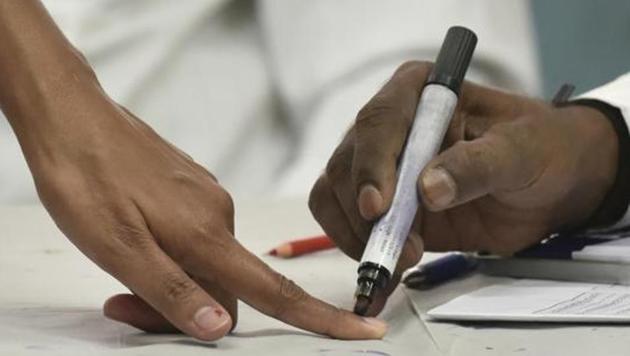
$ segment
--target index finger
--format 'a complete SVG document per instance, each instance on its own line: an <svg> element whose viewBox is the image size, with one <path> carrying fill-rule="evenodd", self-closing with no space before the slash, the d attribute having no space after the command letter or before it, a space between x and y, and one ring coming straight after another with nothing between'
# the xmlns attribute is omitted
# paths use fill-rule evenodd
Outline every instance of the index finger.
<svg viewBox="0 0 630 356"><path fill-rule="evenodd" d="M377 319L360 317L348 311L343 310L313 297L286 277L275 271L262 261L248 251L231 237L222 241L231 241L231 243L223 245L219 254L214 246L206 245L193 249L189 268L194 274L214 279L225 289L229 291L248 304L265 314L302 329L340 339L381 339L387 331L387 324Z"/></svg>
<svg viewBox="0 0 630 356"><path fill-rule="evenodd" d="M382 214L392 202L395 186L397 162L400 155L415 113L421 90L433 66L427 62L412 61L401 65L392 77L383 87L358 113L355 124L355 147L352 168L352 175L357 195L357 204L364 219L371 220Z"/></svg>

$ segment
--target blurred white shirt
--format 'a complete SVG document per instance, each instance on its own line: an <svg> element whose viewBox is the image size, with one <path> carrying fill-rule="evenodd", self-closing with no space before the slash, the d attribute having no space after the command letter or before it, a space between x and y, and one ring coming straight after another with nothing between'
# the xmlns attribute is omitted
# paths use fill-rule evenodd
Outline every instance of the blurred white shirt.
<svg viewBox="0 0 630 356"><path fill-rule="evenodd" d="M215 174L223 185L237 198L255 195L278 196L304 196L324 166L332 151L353 120L358 109L373 95L399 64L410 59L434 60L448 26L466 25L478 34L479 43L468 78L479 82L535 96L539 91L537 58L527 1L480 0L467 2L455 0L426 1L412 0L379 1L373 0L264 1L194 0L179 1L165 0L47 0L45 4L66 35L86 55L109 94L155 128L161 135L185 151ZM34 187L18 145L5 120L0 120L0 203L31 202L37 200Z"/></svg>

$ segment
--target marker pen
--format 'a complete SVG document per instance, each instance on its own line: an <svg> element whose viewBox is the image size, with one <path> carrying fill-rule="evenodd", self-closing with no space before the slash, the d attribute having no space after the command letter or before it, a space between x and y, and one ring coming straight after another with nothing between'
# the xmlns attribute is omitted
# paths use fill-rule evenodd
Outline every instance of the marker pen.
<svg viewBox="0 0 630 356"><path fill-rule="evenodd" d="M449 28L432 71L427 79L418 104L413 124L398 169L397 182L391 207L374 225L359 266L354 310L356 314L365 315L377 291L386 287L394 271L419 206L417 187L417 180L421 171L438 152L456 106L460 87L472 56L477 40L476 35L468 29L458 26Z"/></svg>

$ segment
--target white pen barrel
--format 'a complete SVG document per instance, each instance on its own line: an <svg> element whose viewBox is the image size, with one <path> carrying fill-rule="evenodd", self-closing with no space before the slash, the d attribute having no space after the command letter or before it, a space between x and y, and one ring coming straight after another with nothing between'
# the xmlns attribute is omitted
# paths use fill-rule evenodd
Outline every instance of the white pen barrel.
<svg viewBox="0 0 630 356"><path fill-rule="evenodd" d="M424 87L416 113L398 171L396 188L392 205L383 217L373 226L370 238L362 257L361 263L368 262L382 266L393 273L403 247L408 236L417 211L419 206L419 195L417 191L417 180L421 171L438 152L447 130L457 102L457 95L450 89L445 86L437 84L430 84Z"/></svg>

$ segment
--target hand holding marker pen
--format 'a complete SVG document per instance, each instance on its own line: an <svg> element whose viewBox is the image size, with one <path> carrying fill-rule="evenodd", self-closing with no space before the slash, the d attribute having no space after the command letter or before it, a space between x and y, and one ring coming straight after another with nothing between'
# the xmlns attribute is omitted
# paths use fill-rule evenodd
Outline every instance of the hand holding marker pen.
<svg viewBox="0 0 630 356"><path fill-rule="evenodd" d="M451 27L447 33L432 71L425 84L417 107L414 121L402 157L399 167L396 187L391 207L374 225L359 266L354 312L362 316L366 313L378 290L386 287L394 271L419 206L417 187L416 182L422 170L438 152L456 106L460 87L471 59L477 40L476 35L471 31L462 27Z"/></svg>

